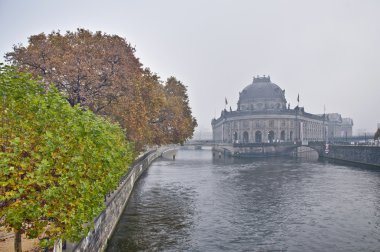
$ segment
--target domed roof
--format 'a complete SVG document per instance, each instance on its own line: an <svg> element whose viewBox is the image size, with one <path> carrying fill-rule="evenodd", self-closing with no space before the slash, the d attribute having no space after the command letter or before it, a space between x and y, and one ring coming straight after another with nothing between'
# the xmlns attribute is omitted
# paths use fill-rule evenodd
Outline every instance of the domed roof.
<svg viewBox="0 0 380 252"><path fill-rule="evenodd" d="M284 96L285 91L283 90L277 85L271 82L269 76L267 77L263 76L265 77L254 77L253 81L250 85L246 86L240 94L239 100L240 104L241 102L252 101L258 99L267 99L265 100L271 99L276 100L280 99L286 102L285 95Z"/></svg>

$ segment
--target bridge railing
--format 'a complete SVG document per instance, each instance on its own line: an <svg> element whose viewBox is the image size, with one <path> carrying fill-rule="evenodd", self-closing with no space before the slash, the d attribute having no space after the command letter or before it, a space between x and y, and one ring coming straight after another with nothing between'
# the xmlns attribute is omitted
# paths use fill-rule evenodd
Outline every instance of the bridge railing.
<svg viewBox="0 0 380 252"><path fill-rule="evenodd" d="M219 143L218 141L208 140L192 140L185 142L184 146L185 145L208 145L208 146L217 144Z"/></svg>
<svg viewBox="0 0 380 252"><path fill-rule="evenodd" d="M290 146L288 145L301 146L302 144L303 143L299 141L295 141L293 142L278 142L268 143L264 142L260 143L233 143L233 147L256 147L273 146Z"/></svg>

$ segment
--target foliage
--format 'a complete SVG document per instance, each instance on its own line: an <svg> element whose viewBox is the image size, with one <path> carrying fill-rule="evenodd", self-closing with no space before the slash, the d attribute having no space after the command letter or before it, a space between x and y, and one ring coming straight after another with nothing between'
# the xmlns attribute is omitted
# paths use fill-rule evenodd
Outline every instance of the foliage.
<svg viewBox="0 0 380 252"><path fill-rule="evenodd" d="M80 104L89 108L97 114L106 115L126 129L128 139L135 142L137 149L149 144L161 144L182 142L191 137L196 124L196 120L192 117L185 86L173 78L174 82L181 85L167 83L165 87L161 84L158 76L147 69L143 69L139 60L134 54L135 50L126 40L115 35L110 35L100 32L93 33L83 29L78 29L77 32L67 32L63 35L58 32L53 32L47 36L43 33L29 37L29 45L25 47L21 45L15 45L13 52L6 53L6 59L14 65L18 66L22 70L31 72L35 76L42 76L45 82L55 82L59 90L65 94L71 105ZM179 89L174 98L169 91L173 88Z"/></svg>
<svg viewBox="0 0 380 252"><path fill-rule="evenodd" d="M153 143L153 137L158 134L152 126L152 123L160 116L161 110L165 102L165 96L162 85L160 84L158 76L150 72L149 69L145 69L143 75L135 81L133 86L131 86L128 95L120 97L119 101L113 104L108 108L106 109L107 113L113 117L128 133L128 138L134 141L138 148L141 149L142 147ZM154 144L161 144L166 143L163 138Z"/></svg>
<svg viewBox="0 0 380 252"><path fill-rule="evenodd" d="M43 33L29 37L29 45L26 47L20 46L14 46L14 51L6 54L6 58L15 65L18 65L21 70L25 70L30 72L35 76L41 76L49 82L54 82L58 89L67 95L71 105L75 105L79 103L90 108L94 112L100 112L111 103L115 101L122 92L127 91L129 85L132 81L141 71L141 65L138 60L134 55L134 49L122 38L101 33L101 32L92 33L83 29L78 29L77 33L69 32L62 36L59 32L53 32L47 36Z"/></svg>
<svg viewBox="0 0 380 252"><path fill-rule="evenodd" d="M0 211L1 225L25 233L29 238L42 237L49 237L51 242L58 238L70 240L78 240L86 235L90 229L93 219L98 216L104 207L104 196L110 191L116 188L120 178L126 171L129 163L133 160L132 146L125 141L124 133L120 127L108 121L77 105L72 107L56 88L51 84L46 90L44 82L34 79L31 75L17 71L13 68L0 65L0 183L1 187L0 196Z"/></svg>
<svg viewBox="0 0 380 252"><path fill-rule="evenodd" d="M193 135L194 129L197 125L196 119L192 117L186 87L179 81L174 77L168 78L164 87L166 98L166 103L163 112L164 118L163 123L161 127L163 132L166 137L167 142L174 142L182 144L188 137Z"/></svg>
<svg viewBox="0 0 380 252"><path fill-rule="evenodd" d="M375 140L380 139L380 127L376 132L374 136L374 138Z"/></svg>

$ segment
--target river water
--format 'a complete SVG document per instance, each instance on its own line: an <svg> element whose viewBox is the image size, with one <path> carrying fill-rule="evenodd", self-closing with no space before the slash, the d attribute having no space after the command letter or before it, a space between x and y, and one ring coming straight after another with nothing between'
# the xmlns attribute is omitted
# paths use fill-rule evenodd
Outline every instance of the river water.
<svg viewBox="0 0 380 252"><path fill-rule="evenodd" d="M157 160L138 181L121 218L109 243L107 251L336 251L380 251L380 170L339 165L323 162L299 160L289 158L236 160L229 158L213 158L211 150L179 150L175 161L166 159Z"/></svg>

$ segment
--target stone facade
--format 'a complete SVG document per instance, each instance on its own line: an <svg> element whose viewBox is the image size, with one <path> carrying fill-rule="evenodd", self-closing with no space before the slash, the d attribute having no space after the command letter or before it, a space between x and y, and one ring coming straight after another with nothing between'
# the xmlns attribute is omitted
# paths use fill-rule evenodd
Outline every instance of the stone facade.
<svg viewBox="0 0 380 252"><path fill-rule="evenodd" d="M338 113L318 115L308 113L301 107L290 108L290 105L286 106L285 91L275 84L271 82L270 77L254 77L252 84L245 88L239 94L238 106L236 111L231 111L223 110L220 117L212 120L213 136L213 141L224 143L272 143L277 142L312 141L322 141L328 138L348 137L352 135L352 129L353 121L349 118L343 118Z"/></svg>
<svg viewBox="0 0 380 252"><path fill-rule="evenodd" d="M334 138L341 138L348 137L352 136L352 132L353 120L350 118L342 118L341 114L335 113L331 113L326 115L328 126L328 137L329 139Z"/></svg>

